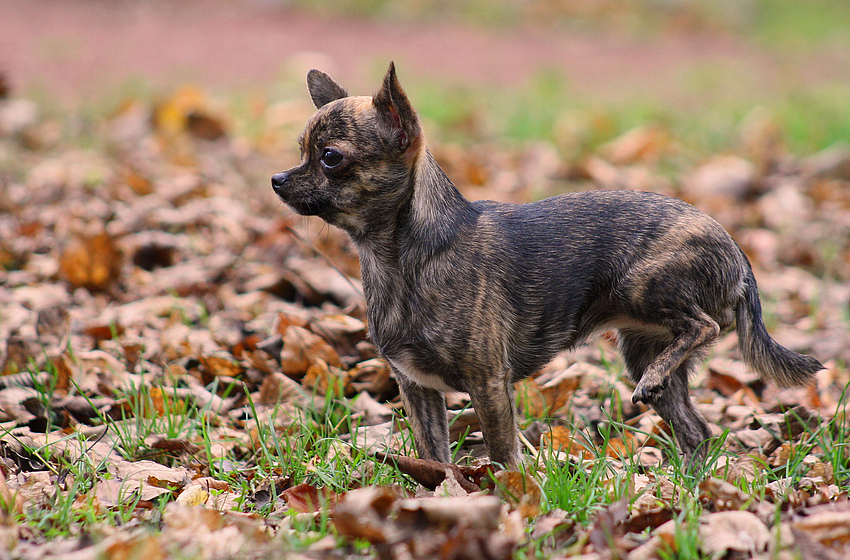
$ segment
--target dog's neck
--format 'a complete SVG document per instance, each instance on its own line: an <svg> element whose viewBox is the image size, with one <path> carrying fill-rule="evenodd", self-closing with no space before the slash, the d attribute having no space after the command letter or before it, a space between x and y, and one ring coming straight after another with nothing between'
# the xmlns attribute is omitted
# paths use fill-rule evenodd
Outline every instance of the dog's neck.
<svg viewBox="0 0 850 560"><path fill-rule="evenodd" d="M410 181L410 197L399 209L397 214L370 231L366 236L352 237L358 249L365 282L387 274L415 275L432 259L444 252L465 229L474 225L479 212L460 192L439 166L428 149L423 146L411 168L410 175L406 180Z"/></svg>
<svg viewBox="0 0 850 560"><path fill-rule="evenodd" d="M422 250L436 252L443 250L463 229L465 225L474 220L476 213L471 204L460 192L440 167L427 148L422 150L414 171L412 195L408 215L400 221L400 229L405 234L402 238L406 245L410 245L409 250Z"/></svg>

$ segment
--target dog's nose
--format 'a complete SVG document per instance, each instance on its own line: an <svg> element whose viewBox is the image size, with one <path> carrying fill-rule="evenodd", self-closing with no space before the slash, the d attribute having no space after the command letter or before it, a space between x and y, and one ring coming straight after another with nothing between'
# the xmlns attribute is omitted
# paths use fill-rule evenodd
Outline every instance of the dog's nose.
<svg viewBox="0 0 850 560"><path fill-rule="evenodd" d="M271 181L273 189L278 195L282 189L284 189L289 179L289 172L284 171L276 174L272 177Z"/></svg>

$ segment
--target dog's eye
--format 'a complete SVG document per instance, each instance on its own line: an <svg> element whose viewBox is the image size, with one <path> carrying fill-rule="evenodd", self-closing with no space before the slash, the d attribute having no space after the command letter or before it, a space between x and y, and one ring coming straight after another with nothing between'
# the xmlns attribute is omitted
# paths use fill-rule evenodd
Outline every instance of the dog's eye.
<svg viewBox="0 0 850 560"><path fill-rule="evenodd" d="M341 164L344 158L342 153L335 149L331 148L325 148L320 159L323 166L328 169L332 169L336 167Z"/></svg>

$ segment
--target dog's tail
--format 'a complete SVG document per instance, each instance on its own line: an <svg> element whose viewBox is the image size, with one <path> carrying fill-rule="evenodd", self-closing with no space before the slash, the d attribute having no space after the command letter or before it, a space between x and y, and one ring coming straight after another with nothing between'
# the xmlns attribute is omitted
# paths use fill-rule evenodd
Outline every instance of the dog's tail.
<svg viewBox="0 0 850 560"><path fill-rule="evenodd" d="M745 362L749 365L763 378L784 387L803 385L812 381L816 372L824 368L818 360L812 357L796 353L782 346L770 337L764 324L758 290L751 267L747 266L744 293L736 308L737 331L739 339L739 345Z"/></svg>

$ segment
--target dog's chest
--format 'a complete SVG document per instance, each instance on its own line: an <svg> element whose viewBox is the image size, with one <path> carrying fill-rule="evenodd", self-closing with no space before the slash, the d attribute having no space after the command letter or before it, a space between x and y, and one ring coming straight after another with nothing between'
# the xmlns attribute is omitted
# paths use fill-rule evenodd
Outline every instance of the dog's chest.
<svg viewBox="0 0 850 560"><path fill-rule="evenodd" d="M460 378L447 379L445 373L447 364L442 363L431 342L425 338L416 318L410 316L404 317L392 312L391 316L379 314L371 314L370 327L370 334L378 350L406 380L419 385L443 391L455 391L464 390L459 386Z"/></svg>
<svg viewBox="0 0 850 560"><path fill-rule="evenodd" d="M403 375L406 380L419 385L443 391L457 391L462 389L457 386L459 379L455 379L453 383L440 373L446 369L445 364L439 364L438 352L429 351L431 346L428 341L424 339L421 332L415 328L415 322L412 318L408 318L405 327L397 329L386 329L387 325L372 323L370 327L372 338L380 352L392 365L399 375Z"/></svg>
<svg viewBox="0 0 850 560"><path fill-rule="evenodd" d="M407 380L416 384L445 392L457 391L459 388L452 387L447 384L445 379L439 375L422 370L412 357L402 353L392 358L387 357L388 361L393 365L397 372Z"/></svg>

